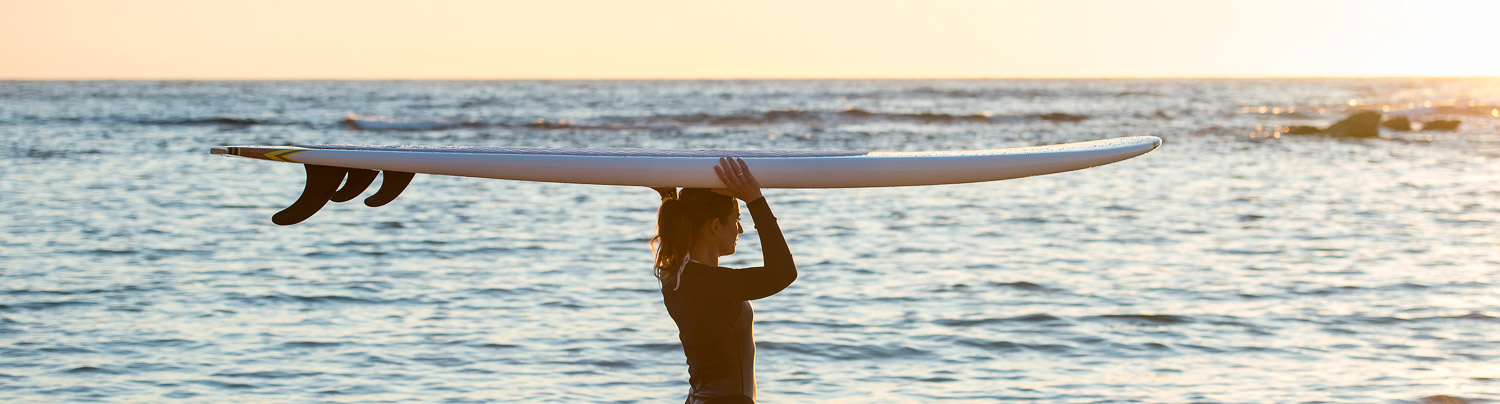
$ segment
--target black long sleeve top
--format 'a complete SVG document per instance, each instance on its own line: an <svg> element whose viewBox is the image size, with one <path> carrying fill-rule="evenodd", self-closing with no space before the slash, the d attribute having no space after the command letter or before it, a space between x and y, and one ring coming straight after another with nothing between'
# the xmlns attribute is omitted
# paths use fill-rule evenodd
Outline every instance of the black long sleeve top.
<svg viewBox="0 0 1500 404"><path fill-rule="evenodd" d="M742 397L755 400L754 357L755 348L752 333L753 311L748 301L771 296L789 286L797 276L795 264L786 241L764 197L747 203L761 242L764 266L741 269L715 267L691 261L677 274L678 278L664 284L662 291L668 312L677 325L690 373L690 402L695 398L726 397Z"/></svg>

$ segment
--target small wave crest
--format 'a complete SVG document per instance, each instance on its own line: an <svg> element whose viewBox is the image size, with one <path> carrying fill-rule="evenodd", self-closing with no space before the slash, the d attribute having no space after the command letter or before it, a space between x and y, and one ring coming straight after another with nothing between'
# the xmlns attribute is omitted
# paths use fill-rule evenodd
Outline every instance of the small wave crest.
<svg viewBox="0 0 1500 404"><path fill-rule="evenodd" d="M159 339L137 340L117 340L108 342L104 345L114 347L186 347L203 346L207 344L182 339L170 338L157 338Z"/></svg>
<svg viewBox="0 0 1500 404"><path fill-rule="evenodd" d="M391 299L369 298L364 298L352 296L332 295L325 295L309 296L278 293L277 294L254 296L234 296L229 299L256 305L276 304L287 303L314 304L396 304L429 303L424 301L406 298Z"/></svg>
<svg viewBox="0 0 1500 404"><path fill-rule="evenodd" d="M291 123L247 118L221 117L211 117L207 118L156 119L141 120L136 122L138 124L156 126L243 126L266 125L286 125Z"/></svg>
<svg viewBox="0 0 1500 404"><path fill-rule="evenodd" d="M1112 315L1103 315L1087 317L1087 319L1095 320L1120 321L1141 325L1165 325L1184 324L1194 322L1191 318L1186 316L1155 314L1114 314Z"/></svg>
<svg viewBox="0 0 1500 404"><path fill-rule="evenodd" d="M104 289L98 288L72 289L16 289L0 291L0 294L20 296L27 295L51 295L60 296L83 295L108 294L138 292L158 290L163 288L149 287L143 287L132 285L126 285L121 287Z"/></svg>
<svg viewBox="0 0 1500 404"><path fill-rule="evenodd" d="M443 118L398 118L382 116L372 116L349 114L340 122L353 129L364 130L418 131L425 130L435 130L471 126L482 126L477 120L469 119Z"/></svg>
<svg viewBox="0 0 1500 404"><path fill-rule="evenodd" d="M1023 343L1001 340L993 340L973 338L958 338L955 342L959 345L983 349L983 350L1001 352L1017 352L1030 351L1057 354L1061 354L1069 352L1076 349L1072 346L1061 344L1037 344Z"/></svg>
<svg viewBox="0 0 1500 404"><path fill-rule="evenodd" d="M323 372L307 371L255 371L251 372L221 372L210 375L216 377L249 378L268 379L287 379L323 375Z"/></svg>
<svg viewBox="0 0 1500 404"><path fill-rule="evenodd" d="M9 153L0 154L0 156L11 157L16 157L30 159L45 159L64 158L83 155L92 155L103 154L104 152L98 149L59 150L55 149L50 150L33 147L28 147L24 148L13 148L6 151Z"/></svg>
<svg viewBox="0 0 1500 404"><path fill-rule="evenodd" d="M1023 281L1019 281L1017 282L987 282L988 286L1006 288L1035 291L1047 291L1051 289L1035 283Z"/></svg>
<svg viewBox="0 0 1500 404"><path fill-rule="evenodd" d="M781 351L840 360L860 360L906 358L928 356L930 352L920 349L903 346L854 345L831 343L793 343L771 342L756 342L756 349L764 351Z"/></svg>
<svg viewBox="0 0 1500 404"><path fill-rule="evenodd" d="M345 345L345 342L314 341L292 341L290 342L282 343L280 346L284 348L321 348L336 347Z"/></svg>
<svg viewBox="0 0 1500 404"><path fill-rule="evenodd" d="M68 307L98 305L99 303L90 301L80 300L66 300L62 301L40 301L5 304L0 304L0 311L24 311L45 310Z"/></svg>
<svg viewBox="0 0 1500 404"><path fill-rule="evenodd" d="M1335 323L1357 323L1381 325L1405 323L1436 322L1473 321L1491 322L1500 321L1500 317L1481 312L1470 312L1465 314L1411 317L1364 315L1341 316L1335 319Z"/></svg>
<svg viewBox="0 0 1500 404"><path fill-rule="evenodd" d="M658 353L675 352L680 352L683 346L679 343L644 343L623 346L627 349Z"/></svg>
<svg viewBox="0 0 1500 404"><path fill-rule="evenodd" d="M115 375L124 373L122 371L105 367L85 366L81 366L64 371L67 373L74 374L104 374Z"/></svg>
<svg viewBox="0 0 1500 404"><path fill-rule="evenodd" d="M556 361L551 363L558 364L577 365L615 369L630 369L635 368L638 366L632 362L617 360L579 360L577 361Z"/></svg>
<svg viewBox="0 0 1500 404"><path fill-rule="evenodd" d="M220 382L222 381L198 379L199 380L188 380L186 382L200 385L222 389L249 389L257 387L250 384L242 383Z"/></svg>
<svg viewBox="0 0 1500 404"><path fill-rule="evenodd" d="M1018 322L1023 323L1052 323L1067 324L1067 321L1058 317L1049 314L1041 313L1013 317L995 318L961 319L946 319L933 321L937 324L952 327L967 327L992 324L1014 323Z"/></svg>

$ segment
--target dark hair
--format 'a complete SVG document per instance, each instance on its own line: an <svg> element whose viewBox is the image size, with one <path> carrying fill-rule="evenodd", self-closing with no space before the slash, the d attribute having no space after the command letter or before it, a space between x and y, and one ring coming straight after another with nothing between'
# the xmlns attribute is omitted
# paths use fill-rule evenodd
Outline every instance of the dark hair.
<svg viewBox="0 0 1500 404"><path fill-rule="evenodd" d="M674 188L657 189L663 198L658 214L658 223L657 234L650 242L655 255L654 273L658 280L664 283L676 276L678 271L697 237L696 233L703 224L715 219L726 225L732 219L732 215L739 208L736 200L730 196L719 194L703 188L684 188L679 192Z"/></svg>

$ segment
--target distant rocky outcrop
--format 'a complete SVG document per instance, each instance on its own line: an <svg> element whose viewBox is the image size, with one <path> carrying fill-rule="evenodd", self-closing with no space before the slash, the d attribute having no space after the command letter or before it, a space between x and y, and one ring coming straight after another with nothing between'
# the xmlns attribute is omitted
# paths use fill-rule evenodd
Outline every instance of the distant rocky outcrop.
<svg viewBox="0 0 1500 404"><path fill-rule="evenodd" d="M1432 121L1422 122L1421 127L1422 130L1431 130L1456 131L1461 121L1455 120L1434 120Z"/></svg>
<svg viewBox="0 0 1500 404"><path fill-rule="evenodd" d="M1289 126L1285 132L1285 133L1294 135L1303 134L1318 134L1322 132L1322 130L1316 127L1310 126Z"/></svg>
<svg viewBox="0 0 1500 404"><path fill-rule="evenodd" d="M1381 126L1396 131L1412 131L1412 123L1406 116L1395 116L1380 124Z"/></svg>
<svg viewBox="0 0 1500 404"><path fill-rule="evenodd" d="M1328 127L1321 129L1311 126L1288 126L1284 132L1291 135L1297 135L1320 134L1339 137L1372 138L1378 137L1378 131L1382 123L1382 114L1374 111L1361 111L1353 114L1343 120L1339 121ZM1401 116L1400 120L1406 123L1408 130L1411 123ZM1386 121L1387 125L1398 119L1393 117L1392 121Z"/></svg>
<svg viewBox="0 0 1500 404"><path fill-rule="evenodd" d="M1327 128L1323 129L1320 133L1332 136L1343 137L1370 138L1378 137L1378 127L1381 122L1382 114L1374 111L1362 111L1351 115L1347 118L1332 125Z"/></svg>
<svg viewBox="0 0 1500 404"><path fill-rule="evenodd" d="M1321 129L1311 126L1288 126L1284 132L1291 135L1304 134L1319 134L1340 137L1365 138L1374 138L1379 136L1379 128L1383 127L1395 131L1412 131L1414 126L1413 122L1406 116L1394 116L1387 120L1382 121L1382 113L1374 111L1360 111L1326 128ZM1422 131L1452 131L1456 130L1461 121L1455 120L1433 120L1418 123Z"/></svg>

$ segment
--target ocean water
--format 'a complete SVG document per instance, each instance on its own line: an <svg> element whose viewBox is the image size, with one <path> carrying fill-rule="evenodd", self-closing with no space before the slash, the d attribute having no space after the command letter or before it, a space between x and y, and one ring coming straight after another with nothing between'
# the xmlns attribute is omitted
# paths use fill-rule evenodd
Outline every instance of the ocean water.
<svg viewBox="0 0 1500 404"><path fill-rule="evenodd" d="M687 391L685 360L650 269L656 195L648 189L418 176L403 196L383 208L338 203L298 226L276 227L268 218L299 195L304 175L297 165L211 156L208 147L235 144L344 143L552 147L916 150L1014 147L1133 135L1160 136L1166 144L1148 155L1106 167L1011 181L934 187L765 191L790 242L802 276L781 294L756 302L757 372L762 403L1003 402L1407 403L1500 401L1500 85L1500 79L1212 80L264 82L0 82L0 402L185 402L328 403L679 402ZM1358 108L1419 121L1460 120L1457 131L1383 131L1377 140L1287 135L1287 125L1330 125ZM349 114L457 124L418 130L359 130L342 121ZM751 227L727 266L757 265L759 245Z"/></svg>

